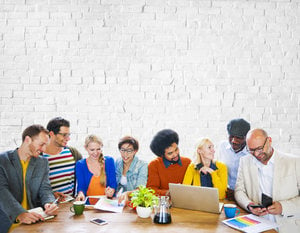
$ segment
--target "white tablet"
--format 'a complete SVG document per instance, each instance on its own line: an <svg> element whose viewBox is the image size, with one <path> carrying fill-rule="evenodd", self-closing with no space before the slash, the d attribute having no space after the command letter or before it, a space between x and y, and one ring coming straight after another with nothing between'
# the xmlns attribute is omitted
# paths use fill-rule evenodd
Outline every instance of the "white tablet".
<svg viewBox="0 0 300 233"><path fill-rule="evenodd" d="M102 196L87 196L85 202L85 207L94 207L95 204L103 197L105 197L105 195L100 195Z"/></svg>

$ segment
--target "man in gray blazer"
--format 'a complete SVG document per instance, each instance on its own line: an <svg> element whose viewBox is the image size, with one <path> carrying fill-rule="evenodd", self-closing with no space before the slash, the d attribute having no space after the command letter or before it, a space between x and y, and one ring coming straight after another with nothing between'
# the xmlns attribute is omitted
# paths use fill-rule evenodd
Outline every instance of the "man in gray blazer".
<svg viewBox="0 0 300 233"><path fill-rule="evenodd" d="M34 223L40 220L44 220L42 216L36 213L30 213L26 210L39 206L43 207L46 213L50 215L55 215L58 208L56 204L51 204L55 199L49 181L49 169L47 159L41 157L40 154L44 151L49 140L48 132L42 125L32 125L24 130L22 136L22 143L20 147L14 150L4 152L0 154L0 209L0 225L6 226L18 222L28 224ZM1 233L4 229L0 229Z"/></svg>
<svg viewBox="0 0 300 233"><path fill-rule="evenodd" d="M254 129L249 131L246 138L247 148L250 154L241 158L239 168L237 181L235 189L235 199L241 207L258 216L263 216L268 219L277 223L279 226L279 232L300 232L300 157L284 154L276 150L272 146L272 138L262 129ZM263 194L272 198L270 205L265 205L262 197ZM256 204L264 205L263 207L255 207Z"/></svg>

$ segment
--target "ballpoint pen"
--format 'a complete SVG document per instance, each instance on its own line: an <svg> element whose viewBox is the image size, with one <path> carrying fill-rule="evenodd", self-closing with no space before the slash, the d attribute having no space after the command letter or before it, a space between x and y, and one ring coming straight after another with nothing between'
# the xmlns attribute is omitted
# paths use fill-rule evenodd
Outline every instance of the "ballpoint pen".
<svg viewBox="0 0 300 233"><path fill-rule="evenodd" d="M52 203L53 204L58 204L59 197Z"/></svg>
<svg viewBox="0 0 300 233"><path fill-rule="evenodd" d="M123 191L123 187L122 186L116 196L116 197L118 200L121 195ZM125 203L124 199L121 203L118 203L118 206L121 206L125 204Z"/></svg>
<svg viewBox="0 0 300 233"><path fill-rule="evenodd" d="M118 199L120 197L123 191L123 187L121 187L116 196Z"/></svg>

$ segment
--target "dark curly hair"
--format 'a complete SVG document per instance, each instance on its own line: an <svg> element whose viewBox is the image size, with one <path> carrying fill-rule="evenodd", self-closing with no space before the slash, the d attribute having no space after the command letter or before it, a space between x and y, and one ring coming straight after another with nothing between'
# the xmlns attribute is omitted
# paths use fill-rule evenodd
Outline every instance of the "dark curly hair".
<svg viewBox="0 0 300 233"><path fill-rule="evenodd" d="M166 149L172 145L174 143L178 144L179 140L178 134L174 131L170 129L166 129L159 131L153 138L150 145L150 148L154 154L160 157L163 157L165 153L165 149Z"/></svg>

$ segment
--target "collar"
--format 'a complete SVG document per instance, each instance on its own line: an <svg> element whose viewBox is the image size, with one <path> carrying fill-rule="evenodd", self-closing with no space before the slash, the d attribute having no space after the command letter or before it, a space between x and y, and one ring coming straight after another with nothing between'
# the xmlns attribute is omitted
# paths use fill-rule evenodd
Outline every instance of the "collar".
<svg viewBox="0 0 300 233"><path fill-rule="evenodd" d="M209 167L214 170L214 171L218 169L215 163L211 162ZM195 167L196 170L200 170L203 166L203 164L202 163L198 163Z"/></svg>
<svg viewBox="0 0 300 233"><path fill-rule="evenodd" d="M181 158L179 154L179 159L176 163L172 163L172 162L166 159L164 158L166 157L161 158L163 159L163 162L166 168L167 168L171 165L176 164L180 164L178 165L182 166Z"/></svg>
<svg viewBox="0 0 300 233"><path fill-rule="evenodd" d="M237 155L245 155L249 154L246 148L246 146L243 148L244 149L236 153L232 148L229 142L227 142L227 144L226 149L231 151L233 153Z"/></svg>

